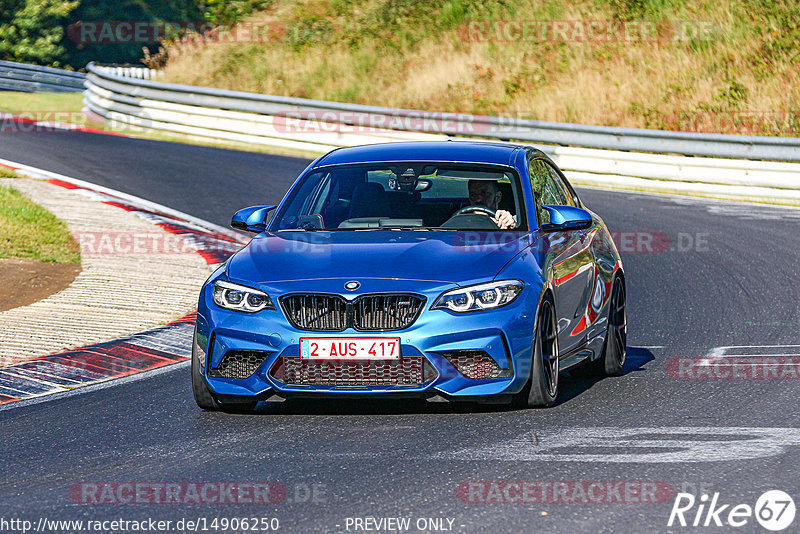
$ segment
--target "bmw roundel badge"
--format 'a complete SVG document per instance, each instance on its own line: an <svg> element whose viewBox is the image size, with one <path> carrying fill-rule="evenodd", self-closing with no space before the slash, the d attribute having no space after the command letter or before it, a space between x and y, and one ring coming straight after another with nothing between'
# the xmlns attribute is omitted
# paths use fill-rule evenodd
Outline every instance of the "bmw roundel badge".
<svg viewBox="0 0 800 534"><path fill-rule="evenodd" d="M348 281L344 286L346 290L350 291L354 291L360 287L360 283L356 281Z"/></svg>

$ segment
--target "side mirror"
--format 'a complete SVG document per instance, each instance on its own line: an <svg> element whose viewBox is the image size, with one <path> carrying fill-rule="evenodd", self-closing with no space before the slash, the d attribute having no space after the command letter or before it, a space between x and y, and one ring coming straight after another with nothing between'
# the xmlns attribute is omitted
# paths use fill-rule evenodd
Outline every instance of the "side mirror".
<svg viewBox="0 0 800 534"><path fill-rule="evenodd" d="M245 208L238 211L233 215L230 225L234 229L257 233L263 232L266 227L266 218L269 212L278 206L270 205L272 206L254 206Z"/></svg>
<svg viewBox="0 0 800 534"><path fill-rule="evenodd" d="M549 222L541 225L540 230L544 232L563 231L576 230L586 228L592 225L593 221L592 215L586 210L577 207L558 205L542 205L541 207L549 213Z"/></svg>

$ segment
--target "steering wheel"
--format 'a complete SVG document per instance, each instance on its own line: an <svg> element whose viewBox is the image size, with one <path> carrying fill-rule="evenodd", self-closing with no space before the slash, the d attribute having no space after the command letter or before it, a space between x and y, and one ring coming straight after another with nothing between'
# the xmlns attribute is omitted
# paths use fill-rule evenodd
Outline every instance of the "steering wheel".
<svg viewBox="0 0 800 534"><path fill-rule="evenodd" d="M496 211L490 209L484 206L470 205L462 208L455 212L451 218L456 216L463 215L467 213L476 212L494 219L496 215Z"/></svg>

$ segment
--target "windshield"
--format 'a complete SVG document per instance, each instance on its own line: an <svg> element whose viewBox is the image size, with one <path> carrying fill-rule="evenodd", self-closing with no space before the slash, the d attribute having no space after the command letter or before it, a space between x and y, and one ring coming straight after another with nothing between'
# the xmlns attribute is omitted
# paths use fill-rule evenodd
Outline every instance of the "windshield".
<svg viewBox="0 0 800 534"><path fill-rule="evenodd" d="M295 190L271 225L271 231L304 231L324 230L347 231L371 229L448 230L527 230L519 176L512 169L488 165L418 162L393 162L376 164L336 166L309 173Z"/></svg>

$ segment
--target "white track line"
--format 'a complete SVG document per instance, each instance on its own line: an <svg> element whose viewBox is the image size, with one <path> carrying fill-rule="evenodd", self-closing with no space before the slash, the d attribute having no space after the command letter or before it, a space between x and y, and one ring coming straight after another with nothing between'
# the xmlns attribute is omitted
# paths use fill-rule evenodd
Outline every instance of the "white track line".
<svg viewBox="0 0 800 534"><path fill-rule="evenodd" d="M11 167L33 178L57 179L84 188L115 196L147 209L164 213L175 217L180 218L240 241L245 235L235 231L154 202L132 195L86 181L16 162L0 158L0 165Z"/></svg>
<svg viewBox="0 0 800 534"><path fill-rule="evenodd" d="M150 210L157 211L188 221L197 225L241 241L243 235L218 225L151 201L88 182L16 162L0 158L0 164L20 171L20 173L34 178L55 179L114 196ZM154 369L118 378L113 378L61 392L49 393L0 405L0 411L12 409L91 392L102 389L152 377L189 365L191 360L186 360Z"/></svg>
<svg viewBox="0 0 800 534"><path fill-rule="evenodd" d="M46 393L36 396L0 405L0 412L3 411L51 401L104 389L114 386L122 385L136 381L153 377L185 367L190 366L190 360L185 360L157 368L137 373L119 378L111 378L84 386L62 392ZM187 394L188 396L189 387L187 382Z"/></svg>

